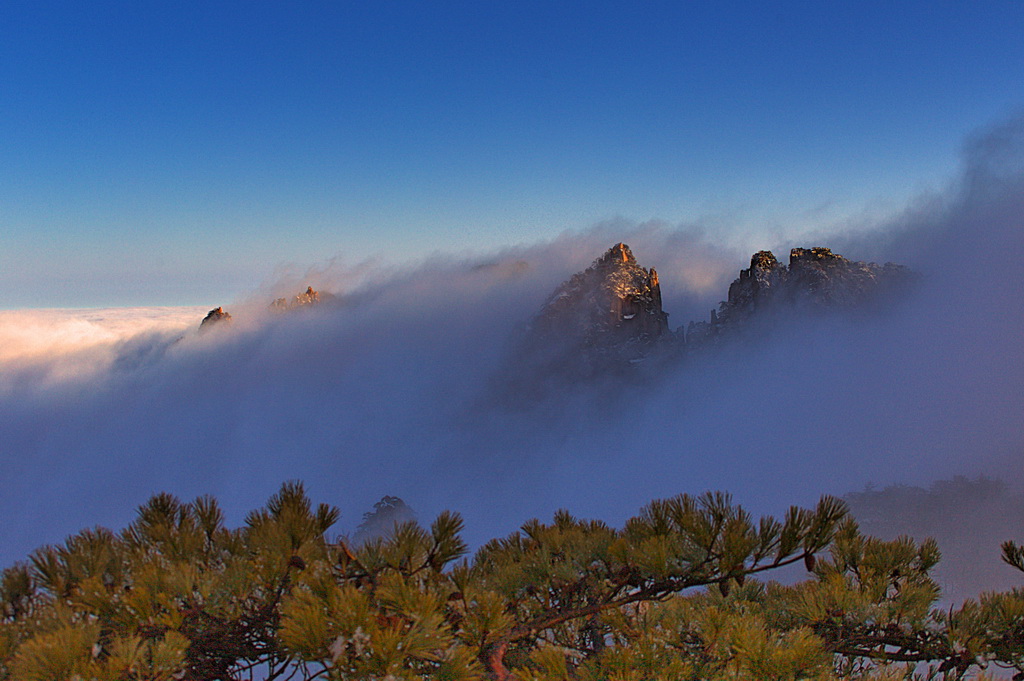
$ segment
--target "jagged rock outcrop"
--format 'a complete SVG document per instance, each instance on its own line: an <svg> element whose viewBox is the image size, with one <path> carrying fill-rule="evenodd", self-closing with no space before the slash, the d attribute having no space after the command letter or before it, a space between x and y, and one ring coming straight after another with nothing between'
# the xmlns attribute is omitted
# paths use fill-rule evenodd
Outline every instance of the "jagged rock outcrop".
<svg viewBox="0 0 1024 681"><path fill-rule="evenodd" d="M788 273L786 267L780 264L771 251L759 251L752 256L749 270L741 270L739 276L730 286L728 293L728 301L731 307L754 310L760 302L767 299L786 283Z"/></svg>
<svg viewBox="0 0 1024 681"><path fill-rule="evenodd" d="M668 332L667 314L663 311L660 287L657 272L640 266L627 245L620 243L612 247L586 270L575 275L555 291L533 323L533 330L538 336L574 339L589 347L602 346L609 343L634 345L639 348L657 340Z"/></svg>
<svg viewBox="0 0 1024 681"><path fill-rule="evenodd" d="M728 289L728 299L711 312L710 321L691 322L687 329L670 330L656 270L641 268L627 245L619 243L556 289L513 348L505 365L495 377L492 398L515 408L527 406L568 385L599 380L637 380L661 374L665 362L685 361L685 357L703 352L731 339L762 337L775 321L824 311L850 309L881 300L883 294L904 288L918 276L902 265L853 262L824 247L791 250L789 266L781 264L770 251L759 251Z"/></svg>
<svg viewBox="0 0 1024 681"><path fill-rule="evenodd" d="M200 324L199 331L204 333L208 331L212 328L219 325L223 325L231 322L232 318L228 312L224 311L222 307L218 307L209 311Z"/></svg>
<svg viewBox="0 0 1024 681"><path fill-rule="evenodd" d="M308 286L305 292L295 296L291 299L279 298L273 301L269 307L276 311L285 311L318 305L335 299L334 294L319 292ZM204 333L215 326L232 321L232 316L221 307L218 307L209 311L200 324L199 330Z"/></svg>
<svg viewBox="0 0 1024 681"><path fill-rule="evenodd" d="M317 305L332 300L335 296L329 293L319 292L308 286L305 292L297 295L290 299L284 297L276 299L270 304L270 308L276 311L285 311L305 307Z"/></svg>
<svg viewBox="0 0 1024 681"><path fill-rule="evenodd" d="M882 265L849 260L825 247L792 249L788 266L781 264L770 251L759 251L752 256L749 268L742 270L729 287L727 300L711 313L709 321L691 323L687 329L670 332L656 270L641 268L627 245L618 243L596 260L590 268L573 276L553 293L531 325L525 346L532 357L555 356L547 362L549 368L559 364L555 373L595 374L648 357L656 348L663 357L685 348L693 352L713 341L732 337L767 322L781 310L802 310L804 314L816 311L854 308L878 299L879 295L905 285L915 278L908 268L890 263ZM529 359L535 365L545 361Z"/></svg>
<svg viewBox="0 0 1024 681"><path fill-rule="evenodd" d="M587 269L574 275L555 290L514 347L509 361L498 382L503 392L512 396L512 402L527 400L543 395L549 386L621 373L671 343L673 336L669 331L667 315L662 308L661 292L657 272L640 266L628 246L620 242L608 250Z"/></svg>
<svg viewBox="0 0 1024 681"><path fill-rule="evenodd" d="M891 263L881 265L850 260L824 247L791 249L789 267L781 265L770 251L760 251L752 256L750 267L740 271L739 276L730 286L727 300L721 303L718 310L712 310L709 322L691 322L684 335L688 343L700 343L740 329L755 318L766 318L769 312L788 307L808 310L851 309L876 299L879 295L907 285L915 276L907 267Z"/></svg>
<svg viewBox="0 0 1024 681"><path fill-rule="evenodd" d="M907 268L891 263L881 266L876 264L849 260L833 252L828 248L818 247L809 249L795 248L791 251L787 285L792 295L799 300L820 306L837 307L852 307L863 303L890 286L905 281L910 274Z"/></svg>

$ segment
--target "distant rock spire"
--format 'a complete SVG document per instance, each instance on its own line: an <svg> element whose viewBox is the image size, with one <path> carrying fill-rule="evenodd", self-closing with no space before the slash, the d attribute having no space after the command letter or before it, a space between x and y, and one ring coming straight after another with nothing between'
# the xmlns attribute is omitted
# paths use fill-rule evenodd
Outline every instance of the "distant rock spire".
<svg viewBox="0 0 1024 681"><path fill-rule="evenodd" d="M890 263L883 266L848 260L824 247L792 249L789 267L780 263L770 251L758 251L729 287L727 300L711 311L709 320L690 322L688 327L671 331L663 308L658 272L641 267L627 245L619 242L596 259L589 268L572 276L555 290L520 338L495 384L499 396L508 404L527 404L567 382L586 381L615 374L636 375L635 365L645 365L647 374L662 361L670 361L715 345L719 340L761 333L777 311L788 309L804 314L817 310L850 308L872 300L888 289L898 289L916 277L908 268Z"/></svg>
<svg viewBox="0 0 1024 681"><path fill-rule="evenodd" d="M712 310L710 322L691 323L685 334L688 343L708 340L743 328L755 318L764 319L767 311L781 309L786 306L814 310L853 308L869 301L885 291L904 285L915 277L907 267L890 263L883 265L849 260L825 247L792 248L788 268L780 263L770 251L759 251L752 256L749 269L741 270L729 288L727 300L721 303L718 310Z"/></svg>
<svg viewBox="0 0 1024 681"><path fill-rule="evenodd" d="M285 311L298 308L317 305L332 300L335 296L329 293L322 293L314 290L312 286L308 286L305 292L297 295L290 299L284 297L276 299L270 304L270 308L276 311Z"/></svg>
<svg viewBox="0 0 1024 681"><path fill-rule="evenodd" d="M612 247L602 256L595 262L595 265L599 264L622 263L636 263L635 258L627 245L621 242Z"/></svg>
<svg viewBox="0 0 1024 681"><path fill-rule="evenodd" d="M668 315L662 310L662 300L657 271L642 268L627 245L619 242L595 260L589 268L574 275L555 290L534 319L518 344L503 379L503 391L521 399L544 391L552 381L577 380L627 370L633 364L641 361L672 337L668 327Z"/></svg>
<svg viewBox="0 0 1024 681"><path fill-rule="evenodd" d="M217 325L224 324L231 322L232 316L221 307L210 310L201 322L199 328L200 332L205 332Z"/></svg>
<svg viewBox="0 0 1024 681"><path fill-rule="evenodd" d="M652 341L668 331L667 314L663 311L660 287L656 271L640 267L629 247L622 242L610 248L586 270L574 276L555 290L533 325L542 333L569 337L580 336L589 344L628 341L643 343Z"/></svg>

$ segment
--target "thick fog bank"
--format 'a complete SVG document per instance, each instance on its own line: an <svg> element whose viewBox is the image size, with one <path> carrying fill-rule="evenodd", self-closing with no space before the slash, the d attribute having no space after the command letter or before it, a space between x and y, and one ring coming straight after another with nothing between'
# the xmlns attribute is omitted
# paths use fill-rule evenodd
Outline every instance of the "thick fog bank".
<svg viewBox="0 0 1024 681"><path fill-rule="evenodd" d="M197 334L163 331L103 346L106 359L85 370L50 376L38 356L0 359L0 465L4 468L0 562L7 563L88 524L123 525L150 494L164 489L187 499L206 492L220 496L236 521L288 479L303 479L314 497L342 508L340 531L353 530L366 510L384 494L399 495L425 519L447 507L464 513L472 543L513 530L530 516L546 517L558 507L617 523L654 497L722 488L756 512L779 512L791 503L811 504L823 493L843 494L869 484L924 484L958 475L986 474L1017 482L1023 448L1024 364L1021 360L1024 188L1018 157L1021 137L1019 120L975 141L966 155L963 179L948 191L879 226L874 236L794 245L831 245L848 258L904 261L922 274L921 283L909 297L883 309L786 322L761 339L668 366L649 382L600 382L551 394L544 402L507 409L486 399L510 344L556 286L619 240L628 242L641 265L657 268L672 328L708 314L751 254L722 249L697 229L617 223L484 257L436 257L403 269L335 262L313 271L285 275L243 305L229 306L234 323ZM265 309L270 298L298 293L306 283L339 295L337 303L276 315ZM63 347L47 361L67 364L76 353Z"/></svg>
<svg viewBox="0 0 1024 681"><path fill-rule="evenodd" d="M938 481L927 487L903 485L866 489L847 495L847 500L863 532L886 539L904 535L933 538L940 544L942 559L933 573L947 602L954 603L983 591L1003 590L1024 585L1024 578L1019 571L1000 560L1001 544L1008 539L1020 540L1024 535L1024 489L989 478L968 479L959 476L952 479Z"/></svg>
<svg viewBox="0 0 1024 681"><path fill-rule="evenodd" d="M317 497L343 507L342 529L354 529L362 513L385 493L400 494L428 515L444 507L464 505L478 535L514 528L530 514L549 512L522 494L508 519L481 501L492 497L481 485L498 461L510 471L531 456L504 414L476 412L507 346L555 286L618 238L631 238L640 256L652 261L656 253L695 262L695 268L674 267L671 299L681 309L708 310L728 281L739 256L708 245L697 232L616 223L540 245L472 258L437 256L407 269L333 263L276 284L231 309L234 322L202 334L195 332L205 310L168 310L168 324L154 328L147 310L123 311L117 320L88 313L13 313L3 318L5 337L27 336L22 351L5 354L0 379L0 463L4 472L2 556L5 563L87 524L123 525L150 494L165 489L186 498L205 492L219 495L239 520L245 510L261 503L285 479L303 478ZM299 291L297 282L308 280L340 296L335 304L277 314L266 309L270 299ZM547 427L550 435L537 441L545 446L560 440L564 426L584 426L583 417ZM134 316L139 334L123 326ZM69 330L86 329L77 343Z"/></svg>

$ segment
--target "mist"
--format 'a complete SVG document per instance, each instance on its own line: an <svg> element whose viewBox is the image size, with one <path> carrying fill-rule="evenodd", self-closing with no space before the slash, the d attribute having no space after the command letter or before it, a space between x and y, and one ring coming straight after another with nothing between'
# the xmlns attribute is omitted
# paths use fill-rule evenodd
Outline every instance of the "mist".
<svg viewBox="0 0 1024 681"><path fill-rule="evenodd" d="M365 511L384 495L400 496L425 520L447 507L464 514L471 544L509 532L531 517L548 517L557 507L618 524L652 498L721 488L753 512L770 513L872 485L922 485L958 475L988 475L1020 486L1024 404L1024 364L1021 360L1024 227L1024 119L1016 119L979 134L965 146L962 172L946 189L924 197L883 223L825 228L814 242L755 244L785 258L788 247L825 245L851 259L906 263L922 276L914 292L878 310L782 321L759 339L666 365L647 381L571 384L530 405L503 405L488 399L512 345L555 287L620 240L628 243L642 266L657 268L671 327L706 318L752 253L720 245L699 226L613 221L548 241L485 254L434 255L404 267L336 258L307 270L283 269L245 300L223 302L235 321L199 335L200 311L178 311L156 327L140 313L137 328L127 322L109 333L52 341L70 322L36 317L21 352L0 352L0 464L4 476L0 561L6 564L88 525L122 527L150 494L165 490L186 499L205 493L217 495L236 523L287 480L302 479L313 497L342 509L339 531L353 531ZM272 298L298 294L308 284L339 296L334 303L277 315L266 308ZM0 314L0 338L13 338L26 321ZM997 548L976 560L998 561Z"/></svg>

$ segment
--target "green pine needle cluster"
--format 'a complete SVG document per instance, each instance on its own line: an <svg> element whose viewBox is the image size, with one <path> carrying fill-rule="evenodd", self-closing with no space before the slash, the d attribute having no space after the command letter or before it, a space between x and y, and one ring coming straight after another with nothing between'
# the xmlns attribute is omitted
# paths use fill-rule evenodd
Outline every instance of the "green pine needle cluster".
<svg viewBox="0 0 1024 681"><path fill-rule="evenodd" d="M722 493L653 501L618 529L559 510L549 524L532 519L508 537L492 540L468 558L459 515L443 512L428 528L407 520L383 535L361 542L327 538L340 513L333 506L312 503L299 483L288 483L238 528L228 528L216 500L205 496L188 503L161 493L142 506L134 523L119 533L100 528L83 531L5 570L0 581L0 681L209 681L243 679L405 680L640 681L982 679L1001 666L1024 678L1024 590L988 595L952 609L936 609L940 592L930 573L940 558L935 542L901 538L887 543L861 534L841 501L825 496L814 509L791 508L782 518L754 518ZM808 572L804 581L784 586L760 576L794 563ZM1003 559L1024 571L1024 549L1008 541Z"/></svg>

